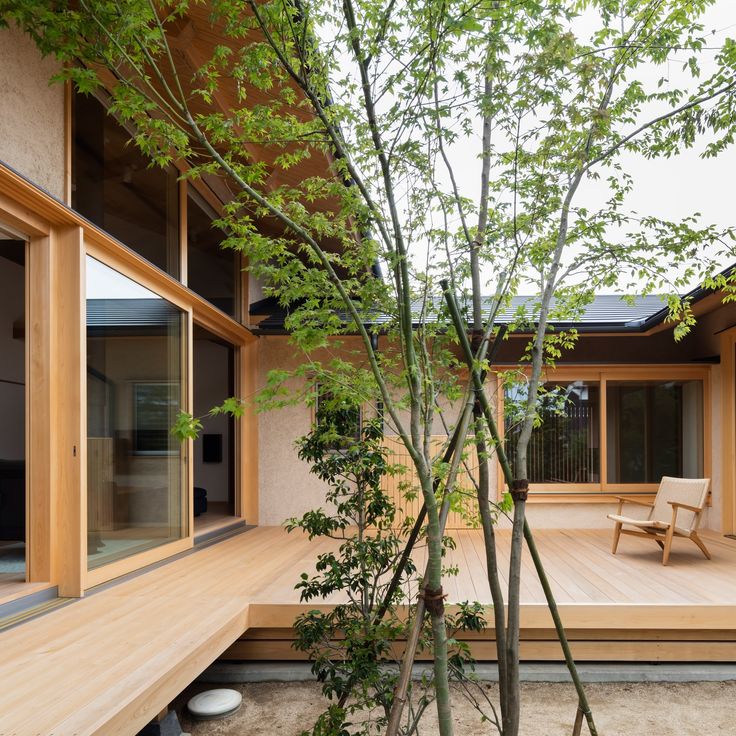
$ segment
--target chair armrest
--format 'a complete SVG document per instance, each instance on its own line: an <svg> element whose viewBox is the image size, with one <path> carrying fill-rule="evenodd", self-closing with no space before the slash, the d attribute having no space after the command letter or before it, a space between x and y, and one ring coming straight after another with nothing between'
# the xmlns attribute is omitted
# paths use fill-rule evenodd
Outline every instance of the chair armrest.
<svg viewBox="0 0 736 736"><path fill-rule="evenodd" d="M647 507L651 508L654 507L654 502L646 501L638 499L628 497L620 496L614 496L621 504L626 503L630 503Z"/></svg>
<svg viewBox="0 0 736 736"><path fill-rule="evenodd" d="M686 504L680 502L672 501L667 502L675 509L680 508L691 511L691 512L698 513L702 511L704 507L697 507Z"/></svg>

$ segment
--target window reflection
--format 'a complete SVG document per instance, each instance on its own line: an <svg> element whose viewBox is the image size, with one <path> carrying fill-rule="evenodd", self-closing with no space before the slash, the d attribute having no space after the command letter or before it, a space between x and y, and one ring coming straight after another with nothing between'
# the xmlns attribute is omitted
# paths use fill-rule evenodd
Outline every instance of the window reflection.
<svg viewBox="0 0 736 736"><path fill-rule="evenodd" d="M659 483L663 475L679 477L701 477L703 472L703 393L701 381L653 381L649 382L608 382L607 387L607 451L608 483Z"/></svg>
<svg viewBox="0 0 736 736"><path fill-rule="evenodd" d="M240 273L240 257L237 251L220 247L226 235L211 223L217 214L190 188L187 212L187 225L188 275L187 280L189 288L230 316L239 317L238 308Z"/></svg>
<svg viewBox="0 0 736 736"><path fill-rule="evenodd" d="M186 533L182 455L180 443L170 433L183 397L183 313L170 303L96 260L87 257L88 554L89 567L93 568L182 537Z"/></svg>
<svg viewBox="0 0 736 736"><path fill-rule="evenodd" d="M162 168L151 165L131 140L131 134L106 112L102 104L94 97L75 93L74 104L73 187L72 206L80 213L151 262L174 277L179 278L178 190L177 171L172 167Z"/></svg>
<svg viewBox="0 0 736 736"><path fill-rule="evenodd" d="M528 449L528 477L531 483L596 483L600 481L600 443L599 432L600 391L598 383L576 381L559 385L545 384L540 390L538 406L539 425L533 429ZM514 458L516 444L524 415L527 396L527 384L520 384L507 389L505 400L505 414L506 438L510 457Z"/></svg>

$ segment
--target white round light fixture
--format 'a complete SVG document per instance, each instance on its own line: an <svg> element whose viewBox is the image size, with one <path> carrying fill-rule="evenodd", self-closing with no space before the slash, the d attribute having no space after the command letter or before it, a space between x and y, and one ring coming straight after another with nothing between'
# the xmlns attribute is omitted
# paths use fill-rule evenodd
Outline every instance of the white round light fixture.
<svg viewBox="0 0 736 736"><path fill-rule="evenodd" d="M223 688L205 691L194 696L188 701L187 708L193 717L200 720L212 720L226 717L235 713L240 707L242 703L242 694L236 690Z"/></svg>

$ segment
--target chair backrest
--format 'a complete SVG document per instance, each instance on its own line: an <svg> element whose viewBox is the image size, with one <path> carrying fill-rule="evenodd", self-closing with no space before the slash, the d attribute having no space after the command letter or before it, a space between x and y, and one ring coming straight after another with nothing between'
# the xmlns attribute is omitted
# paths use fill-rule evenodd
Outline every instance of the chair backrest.
<svg viewBox="0 0 736 736"><path fill-rule="evenodd" d="M710 479L688 479L663 476L655 500L654 506L649 520L671 523L673 507L668 502L673 501L683 503L694 507L703 508L705 504L710 483ZM676 526L691 531L696 530L701 515L684 509L680 509L677 516Z"/></svg>

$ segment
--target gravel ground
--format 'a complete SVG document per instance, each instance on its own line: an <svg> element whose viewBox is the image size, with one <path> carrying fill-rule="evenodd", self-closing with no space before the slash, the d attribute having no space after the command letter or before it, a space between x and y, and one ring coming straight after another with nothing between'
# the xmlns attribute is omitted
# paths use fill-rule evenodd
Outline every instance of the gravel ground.
<svg viewBox="0 0 736 736"><path fill-rule="evenodd" d="M716 734L736 736L736 682L703 682L699 683L611 683L586 685L600 736L702 736ZM281 683L274 682L223 686L238 688L243 692L243 704L239 712L224 721L194 722L185 714L185 701L197 692L218 686L210 684L194 684L182 696L178 713L183 729L195 736L297 736L312 724L325 705L318 685L311 682ZM576 699L572 686L567 684L523 683L522 688L522 719L520 732L522 736L570 736L576 709ZM455 697L456 734L463 736L487 736L496 733L492 726L480 723L477 713L459 697ZM433 710L423 720L422 736L431 736L437 733ZM487 687L491 698L497 697L497 687L491 683Z"/></svg>

